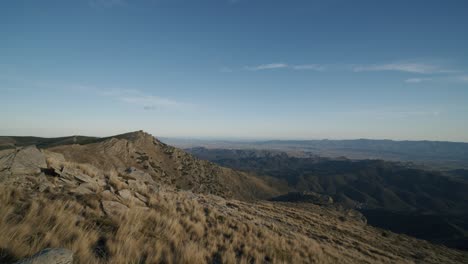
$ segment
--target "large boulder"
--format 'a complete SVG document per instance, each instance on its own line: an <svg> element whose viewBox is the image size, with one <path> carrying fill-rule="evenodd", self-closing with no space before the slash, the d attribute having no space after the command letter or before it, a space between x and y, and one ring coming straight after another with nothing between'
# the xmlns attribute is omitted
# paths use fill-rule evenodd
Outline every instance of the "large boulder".
<svg viewBox="0 0 468 264"><path fill-rule="evenodd" d="M10 170L12 174L37 174L41 172L41 168L47 168L47 165L45 155L38 149L34 146L30 146L21 149L17 152L11 165Z"/></svg>
<svg viewBox="0 0 468 264"><path fill-rule="evenodd" d="M96 190L97 190L100 185L102 187L106 185L105 179L101 178L101 175L93 177L89 176L82 172L82 170L73 167L66 164L61 172L59 172L60 178L68 180L73 182L84 183L88 184L89 185L94 185L89 189ZM83 166L90 166L87 164L83 164Z"/></svg>
<svg viewBox="0 0 468 264"><path fill-rule="evenodd" d="M49 248L41 251L29 258L16 262L16 264L73 264L73 252L67 249L61 248Z"/></svg>

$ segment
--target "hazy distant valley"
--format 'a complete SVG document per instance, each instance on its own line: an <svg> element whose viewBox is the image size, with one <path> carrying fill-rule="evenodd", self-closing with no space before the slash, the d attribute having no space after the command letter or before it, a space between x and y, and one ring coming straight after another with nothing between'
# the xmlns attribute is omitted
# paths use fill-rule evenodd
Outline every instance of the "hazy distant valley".
<svg viewBox="0 0 468 264"><path fill-rule="evenodd" d="M425 167L435 168L444 170L457 169L468 169L468 143L460 142L426 141L405 141L383 140L358 139L354 140L281 140L259 141L211 140L169 138L162 138L163 142L182 148L203 147L211 149L215 148L220 149L243 149L274 150L288 153L293 156L316 156L336 158L339 157L345 157L349 159L378 159L390 161L398 161L411 163Z"/></svg>

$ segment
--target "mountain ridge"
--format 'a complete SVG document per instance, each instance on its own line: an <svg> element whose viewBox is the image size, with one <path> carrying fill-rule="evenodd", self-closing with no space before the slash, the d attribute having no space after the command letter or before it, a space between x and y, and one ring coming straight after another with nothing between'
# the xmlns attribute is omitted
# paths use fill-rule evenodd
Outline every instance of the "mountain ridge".
<svg viewBox="0 0 468 264"><path fill-rule="evenodd" d="M161 143L150 135L130 133L106 138L93 143L64 145L41 149L31 146L0 150L0 262L13 262L48 247L66 247L74 252L78 263L280 263L288 262L299 263L411 263L415 262L436 263L444 262L463 263L468 257L467 253L432 244L425 241L367 226L360 213L354 210L324 204L276 202L266 201L251 193L260 189L249 175L214 165L210 162L196 159L183 151ZM243 182L233 182L235 186L252 190L234 190L234 193L224 192L216 186L232 183L224 176L239 177ZM183 181L177 178L194 180L195 186L184 189L178 187ZM212 177L213 189L204 189L198 179L205 180ZM159 166L151 166L151 161ZM227 174L220 174L219 169Z"/></svg>

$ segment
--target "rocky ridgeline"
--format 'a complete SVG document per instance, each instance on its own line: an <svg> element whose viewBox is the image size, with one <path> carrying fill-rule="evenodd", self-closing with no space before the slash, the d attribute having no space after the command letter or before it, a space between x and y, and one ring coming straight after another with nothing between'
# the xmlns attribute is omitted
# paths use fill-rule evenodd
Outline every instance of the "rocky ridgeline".
<svg viewBox="0 0 468 264"><path fill-rule="evenodd" d="M24 148L0 151L0 182L5 182L9 184L17 185L41 192L62 193L68 193L79 196L87 196L85 195L97 196L102 206L103 213L112 216L124 213L129 207L129 205L145 208L148 200L145 194L149 192L157 192L160 188L159 184L155 182L149 174L132 167L128 168L123 168L110 174L102 171L92 165L67 162L61 154L38 149L34 146Z"/></svg>

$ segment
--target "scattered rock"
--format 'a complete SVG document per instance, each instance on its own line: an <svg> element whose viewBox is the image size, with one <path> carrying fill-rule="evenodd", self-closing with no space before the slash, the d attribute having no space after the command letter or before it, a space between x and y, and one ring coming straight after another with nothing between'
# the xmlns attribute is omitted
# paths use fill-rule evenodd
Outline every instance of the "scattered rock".
<svg viewBox="0 0 468 264"><path fill-rule="evenodd" d="M70 180L74 180L74 175L81 174L81 170L80 172L78 169L70 167L71 166L65 166L61 172L59 173L60 175L60 177L65 178Z"/></svg>
<svg viewBox="0 0 468 264"><path fill-rule="evenodd" d="M41 173L41 174L38 178L38 188L39 192L43 192L47 190L49 190L55 187L55 185L48 181L47 176L46 178L45 174Z"/></svg>
<svg viewBox="0 0 468 264"><path fill-rule="evenodd" d="M71 191L73 192L82 195L90 194L98 192L97 191L97 186L94 184L88 183L84 183L82 184L81 184L76 188L73 190Z"/></svg>
<svg viewBox="0 0 468 264"><path fill-rule="evenodd" d="M137 169L133 167L131 167L123 171L126 173L127 177L129 177L135 180L143 182L153 182L151 175L143 171Z"/></svg>
<svg viewBox="0 0 468 264"><path fill-rule="evenodd" d="M137 180L128 180L128 185L130 189L145 192L147 192L148 187L147 186L144 182Z"/></svg>
<svg viewBox="0 0 468 264"><path fill-rule="evenodd" d="M73 264L73 252L67 249L61 248L49 248L41 251L29 258L16 262L16 264Z"/></svg>
<svg viewBox="0 0 468 264"><path fill-rule="evenodd" d="M129 208L126 206L118 202L114 201L102 201L102 205L105 213L110 216L120 215L125 213Z"/></svg>
<svg viewBox="0 0 468 264"><path fill-rule="evenodd" d="M125 189L121 190L118 193L120 196L121 197L126 200L132 200L133 198L133 196L130 191L131 190Z"/></svg>
<svg viewBox="0 0 468 264"><path fill-rule="evenodd" d="M135 197L133 195L131 191L127 189L122 189L124 190L120 190L118 193L121 198L128 202L133 203L140 206L145 206L144 202L143 202Z"/></svg>
<svg viewBox="0 0 468 264"><path fill-rule="evenodd" d="M144 196L137 192L135 192L135 194L136 198L137 198L143 202L146 203L148 202L148 199Z"/></svg>
<svg viewBox="0 0 468 264"><path fill-rule="evenodd" d="M2 171L10 168L13 162L16 152L16 150L14 149L8 149L0 151L0 171Z"/></svg>
<svg viewBox="0 0 468 264"><path fill-rule="evenodd" d="M117 199L116 195L109 190L106 190L100 193L101 197L105 200L109 200L109 201L113 200L117 200Z"/></svg>
<svg viewBox="0 0 468 264"><path fill-rule="evenodd" d="M90 176L80 173L74 175L74 178L82 182L91 183L95 183L95 181Z"/></svg>
<svg viewBox="0 0 468 264"><path fill-rule="evenodd" d="M93 178L81 172L81 170L69 166L65 166L62 171L62 172L59 173L62 178L63 181L67 183L71 183L77 180L77 181L82 183L86 183L87 188L91 189L91 190L95 191L100 188L98 187L100 186L102 187L106 185L106 183L104 179L98 178Z"/></svg>
<svg viewBox="0 0 468 264"><path fill-rule="evenodd" d="M101 178L94 178L95 181L97 185L101 186L99 187L103 187L107 186L107 184L105 180Z"/></svg>
<svg viewBox="0 0 468 264"><path fill-rule="evenodd" d="M64 183L71 186L75 186L77 185L76 181L71 180L64 178L60 178L59 180Z"/></svg>

